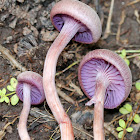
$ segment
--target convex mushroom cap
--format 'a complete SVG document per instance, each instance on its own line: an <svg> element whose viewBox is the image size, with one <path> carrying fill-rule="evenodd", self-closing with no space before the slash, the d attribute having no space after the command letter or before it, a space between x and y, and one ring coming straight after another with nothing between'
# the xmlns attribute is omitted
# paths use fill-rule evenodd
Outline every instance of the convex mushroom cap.
<svg viewBox="0 0 140 140"><path fill-rule="evenodd" d="M19 98L19 99L23 101L23 83L26 83L30 85L31 87L31 104L33 105L37 105L42 103L45 99L45 95L43 87L43 81L42 77L38 74L34 72L30 71L25 71L27 72L22 72L22 73L18 75L17 80L18 80L18 84L16 90L17 95Z"/></svg>
<svg viewBox="0 0 140 140"><path fill-rule="evenodd" d="M101 74L103 75L102 78L108 85L106 90L105 97L104 107L110 109L116 108L118 106L127 98L130 92L132 84L132 78L130 70L128 66L122 58L115 53L111 51L103 49L98 49L100 50L95 50L88 53L83 59L80 64L78 72L78 76L81 87L85 94L91 99L94 95L94 93L96 85L96 81L97 77Z"/></svg>
<svg viewBox="0 0 140 140"><path fill-rule="evenodd" d="M75 0L69 0L65 1L66 0L56 3L55 5L52 9L51 12L50 17L53 24L58 31L60 31L65 23L65 20L67 20L67 18L72 18L76 20L77 20L77 22L81 23L81 27L74 37L73 39L78 42L90 44L90 43L97 42L98 39L100 38L102 31L101 23L99 18L97 14L92 8L85 4L79 1Z"/></svg>

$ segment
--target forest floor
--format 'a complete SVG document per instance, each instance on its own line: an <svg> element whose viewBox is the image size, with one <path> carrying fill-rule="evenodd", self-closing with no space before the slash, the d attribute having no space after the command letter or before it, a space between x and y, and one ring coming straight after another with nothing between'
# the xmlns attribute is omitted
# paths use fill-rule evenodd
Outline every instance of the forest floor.
<svg viewBox="0 0 140 140"><path fill-rule="evenodd" d="M108 49L116 52L116 53L124 55L124 59L130 63L129 66L132 73L132 89L129 96L125 102L121 104L118 108L109 110L105 108L104 115L105 113L104 126L106 139L113 140L117 139L119 132L115 130L119 125L119 120L122 119L126 122L128 128L130 125L133 129L133 132L129 133L125 131L124 135L124 139L131 140L136 140L140 139L140 123L136 123L135 121L128 121L127 119L131 114L131 117L136 114L140 115L139 101L140 97L140 90L135 85L140 79L140 0L107 0L102 0L98 3L99 0L80 0L96 10L101 19L103 32L101 38L97 43L88 45L83 44L72 41L68 44L58 59L57 68L56 83L60 97L64 92L67 96L60 98L61 102L71 119L73 124L75 139L80 140L89 140L93 139L93 112L94 104L90 107L85 106L85 104L89 99L84 94L80 87L78 80L78 67L81 60L88 52L97 49ZM2 0L0 2L0 90L6 89L6 94L10 93L7 89L8 86L12 77L16 78L23 71L28 70L36 72L42 75L43 71L44 61L48 50L54 40L59 33L52 25L50 19L50 14L51 8L55 5L56 1L52 0ZM28 120L28 131L32 139L39 140L45 140L60 139L60 133L58 125L53 116L45 100L44 103L38 106L32 106ZM0 103L0 140L18 140L19 138L17 128L20 112L21 112L23 103L20 101L14 106L5 102ZM127 103L132 106L132 111L127 114L120 114L119 109ZM114 1L114 5L110 4ZM11 98L12 95L7 97Z"/></svg>

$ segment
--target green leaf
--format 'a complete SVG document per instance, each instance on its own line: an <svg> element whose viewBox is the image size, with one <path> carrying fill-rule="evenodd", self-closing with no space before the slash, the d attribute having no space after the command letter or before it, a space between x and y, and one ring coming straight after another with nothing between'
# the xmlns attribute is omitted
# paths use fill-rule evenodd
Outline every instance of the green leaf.
<svg viewBox="0 0 140 140"><path fill-rule="evenodd" d="M127 103L123 106L127 111L132 112L132 105L131 105Z"/></svg>
<svg viewBox="0 0 140 140"><path fill-rule="evenodd" d="M135 114L134 119L133 119L135 123L140 123L140 116L137 114Z"/></svg>
<svg viewBox="0 0 140 140"><path fill-rule="evenodd" d="M9 86L8 84L7 89L12 92L15 91L15 87L14 89L10 84Z"/></svg>
<svg viewBox="0 0 140 140"><path fill-rule="evenodd" d="M6 89L4 87L2 90L2 96L6 94Z"/></svg>
<svg viewBox="0 0 140 140"><path fill-rule="evenodd" d="M139 90L140 90L140 82L136 82L135 85L136 89Z"/></svg>
<svg viewBox="0 0 140 140"><path fill-rule="evenodd" d="M122 138L123 134L123 131L122 131L118 133L118 138Z"/></svg>
<svg viewBox="0 0 140 140"><path fill-rule="evenodd" d="M10 101L8 97L5 97L5 102L8 103L10 102L8 101Z"/></svg>
<svg viewBox="0 0 140 140"><path fill-rule="evenodd" d="M18 82L15 78L11 78L10 81L11 86L14 88L16 88Z"/></svg>
<svg viewBox="0 0 140 140"><path fill-rule="evenodd" d="M2 96L2 90L0 90L0 96Z"/></svg>
<svg viewBox="0 0 140 140"><path fill-rule="evenodd" d="M125 121L122 119L119 120L119 125L123 128L127 127L125 125Z"/></svg>
<svg viewBox="0 0 140 140"><path fill-rule="evenodd" d="M132 132L133 130L133 128L131 127L129 127L125 130L128 132Z"/></svg>
<svg viewBox="0 0 140 140"><path fill-rule="evenodd" d="M130 61L126 58L124 60L128 66L130 65Z"/></svg>
<svg viewBox="0 0 140 140"><path fill-rule="evenodd" d="M124 129L121 127L117 127L116 130L118 131L122 131Z"/></svg>
<svg viewBox="0 0 140 140"><path fill-rule="evenodd" d="M119 54L120 57L124 59L125 57L121 54Z"/></svg>
<svg viewBox="0 0 140 140"><path fill-rule="evenodd" d="M122 106L119 110L120 113L122 114L126 114L131 113L123 107Z"/></svg>
<svg viewBox="0 0 140 140"><path fill-rule="evenodd" d="M17 95L16 94L12 96L11 99L11 103L12 105L16 105L19 101L19 99Z"/></svg>
<svg viewBox="0 0 140 140"><path fill-rule="evenodd" d="M126 50L124 48L121 52L121 53L125 58L126 54Z"/></svg>
<svg viewBox="0 0 140 140"><path fill-rule="evenodd" d="M1 99L0 97L0 101L1 103L4 102L5 98L6 97L2 97Z"/></svg>

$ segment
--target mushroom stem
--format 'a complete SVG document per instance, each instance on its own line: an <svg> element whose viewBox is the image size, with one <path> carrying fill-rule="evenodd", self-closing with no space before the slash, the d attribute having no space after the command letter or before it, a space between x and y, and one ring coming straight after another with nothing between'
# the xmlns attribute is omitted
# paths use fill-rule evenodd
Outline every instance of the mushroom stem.
<svg viewBox="0 0 140 140"><path fill-rule="evenodd" d="M26 126L27 124L27 120L29 113L31 105L30 89L30 85L25 83L23 83L23 107L20 117L18 127L18 132L21 139L22 140L30 140L30 138L27 130L27 126Z"/></svg>
<svg viewBox="0 0 140 140"><path fill-rule="evenodd" d="M96 87L95 92L95 94L90 101L86 103L86 105L90 105L94 103L95 103L94 108L94 120L93 124L94 132L93 130L94 136L94 140L105 140L104 131L104 106L105 94L107 86L107 85L103 80L97 79Z"/></svg>
<svg viewBox="0 0 140 140"><path fill-rule="evenodd" d="M60 33L51 46L47 54L45 61L43 75L43 83L46 99L49 106L53 114L57 121L60 125L61 135L61 139L64 140L73 140L74 138L73 130L71 122L69 118L65 112L61 104L56 90L55 83L55 77L57 60L60 54L65 47L68 43L74 36L79 29L80 27L80 23L79 23L73 19L68 19L70 20L65 20L65 23Z"/></svg>

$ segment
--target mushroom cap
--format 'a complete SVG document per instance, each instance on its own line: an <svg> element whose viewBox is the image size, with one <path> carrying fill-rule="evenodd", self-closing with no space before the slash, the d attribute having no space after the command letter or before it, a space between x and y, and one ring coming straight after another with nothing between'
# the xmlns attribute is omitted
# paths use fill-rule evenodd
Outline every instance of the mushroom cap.
<svg viewBox="0 0 140 140"><path fill-rule="evenodd" d="M25 71L18 75L17 80L18 80L18 84L16 88L16 93L19 98L19 99L23 101L23 83L26 83L30 85L31 87L31 104L33 105L37 105L42 103L45 99L45 95L43 87L43 81L42 76L34 72L30 71Z"/></svg>
<svg viewBox="0 0 140 140"><path fill-rule="evenodd" d="M79 66L78 72L78 76L81 87L85 94L91 99L94 95L96 84L96 79L99 73L103 73L103 77L102 77L104 81L109 83L106 90L105 96L104 107L110 109L116 108L118 106L127 98L130 92L132 84L132 76L130 70L128 66L125 62L120 56L113 52L109 50L103 49L98 49L90 52L84 57Z"/></svg>
<svg viewBox="0 0 140 140"><path fill-rule="evenodd" d="M89 44L95 42L93 43L97 42L101 35L102 31L101 22L96 12L89 6L79 1L75 0L62 0L55 4L56 5L52 8L50 16L52 22L56 29L59 31L61 30L63 26L65 21L63 20L63 16L68 16L66 17L72 18L81 23L82 23L82 27L81 28L76 34L73 39L78 42L85 43Z"/></svg>

